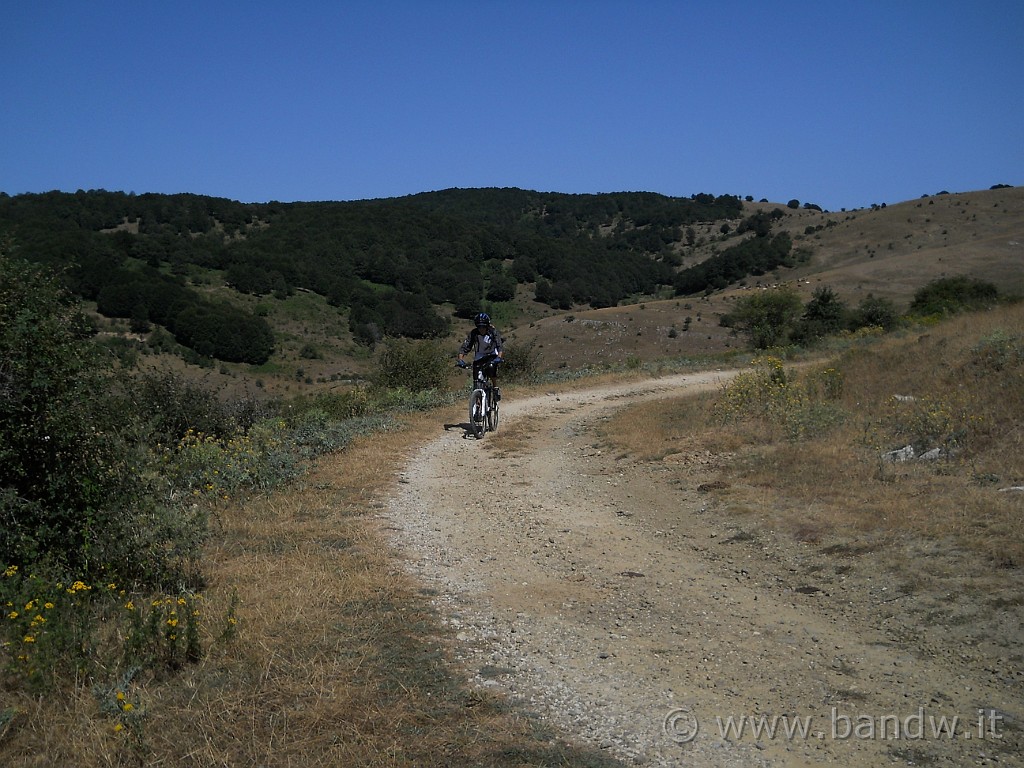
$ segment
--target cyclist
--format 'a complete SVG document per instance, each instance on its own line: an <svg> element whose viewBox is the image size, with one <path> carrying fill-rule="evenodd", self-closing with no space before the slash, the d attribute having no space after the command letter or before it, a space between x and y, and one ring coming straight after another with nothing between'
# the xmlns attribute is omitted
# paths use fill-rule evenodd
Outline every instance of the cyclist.
<svg viewBox="0 0 1024 768"><path fill-rule="evenodd" d="M475 326L470 332L460 348L458 355L458 364L462 367L466 367L465 356L472 351L474 355L473 362L473 380L476 381L477 371L482 367L485 375L495 387L495 398L501 400L501 394L496 385L497 377L497 363L502 362L503 350L503 341L501 335L496 328L492 325L490 316L484 312L479 312L474 319Z"/></svg>

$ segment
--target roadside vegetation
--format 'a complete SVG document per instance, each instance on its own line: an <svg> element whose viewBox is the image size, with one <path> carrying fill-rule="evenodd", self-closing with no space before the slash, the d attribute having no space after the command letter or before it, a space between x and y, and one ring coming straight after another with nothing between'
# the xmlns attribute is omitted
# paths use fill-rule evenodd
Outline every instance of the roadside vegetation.
<svg viewBox="0 0 1024 768"><path fill-rule="evenodd" d="M672 402L640 405L624 410L608 423L604 438L624 454L645 461L661 461L668 455L706 450L723 458L709 487L725 512L744 516L756 511L760 525L809 543L900 548L909 538L969 552L992 571L1024 565L1024 535L1019 524L1024 502L1024 446L1020 429L1024 413L1024 304L993 304L995 296L988 288L981 290L987 310L977 310L976 291L959 291L960 300L949 303L946 282L923 287L916 304L921 307L935 295L943 296L942 313L908 319L893 333L863 329L828 338L811 354L794 355L793 347L766 350L719 392Z"/></svg>
<svg viewBox="0 0 1024 768"><path fill-rule="evenodd" d="M3 766L216 765L612 765L604 757L567 745L506 703L473 693L447 658L445 638L424 594L395 570L371 517L380 493L392 482L397 457L424 433L415 413L452 402L445 385L452 361L431 342L394 342L373 385L287 401L223 401L181 377L128 371L94 342L82 308L46 272L0 253L0 406L4 426L0 444L0 759ZM345 450L345 462L318 462L319 457Z"/></svg>

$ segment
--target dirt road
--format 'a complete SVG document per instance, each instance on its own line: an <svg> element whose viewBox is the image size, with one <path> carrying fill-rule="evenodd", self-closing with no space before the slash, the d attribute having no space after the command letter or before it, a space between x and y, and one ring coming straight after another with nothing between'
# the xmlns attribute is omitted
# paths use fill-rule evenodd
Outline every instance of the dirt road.
<svg viewBox="0 0 1024 768"><path fill-rule="evenodd" d="M408 568L430 589L457 642L457 653L479 686L516 699L573 738L607 750L626 764L667 766L940 765L1022 765L1019 717L1024 714L1021 630L1014 617L990 610L985 629L968 624L955 632L929 625L926 601L940 595L904 594L872 566L777 536L749 521L722 517L700 485L715 478L715 457L697 453L650 465L625 463L600 448L592 427L627 402L717 386L726 373L703 373L504 402L500 432L481 441L467 439L462 428L450 424L412 458L385 515L395 546L407 559ZM1007 576L1007 594L1020 594L1019 576Z"/></svg>

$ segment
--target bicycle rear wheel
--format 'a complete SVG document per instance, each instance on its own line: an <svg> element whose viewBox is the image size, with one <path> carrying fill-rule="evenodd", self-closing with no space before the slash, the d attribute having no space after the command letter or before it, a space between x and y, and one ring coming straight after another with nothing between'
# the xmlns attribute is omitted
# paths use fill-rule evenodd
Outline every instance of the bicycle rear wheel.
<svg viewBox="0 0 1024 768"><path fill-rule="evenodd" d="M492 400L489 406L487 414L487 427L489 431L497 431L499 420L499 409L497 400Z"/></svg>

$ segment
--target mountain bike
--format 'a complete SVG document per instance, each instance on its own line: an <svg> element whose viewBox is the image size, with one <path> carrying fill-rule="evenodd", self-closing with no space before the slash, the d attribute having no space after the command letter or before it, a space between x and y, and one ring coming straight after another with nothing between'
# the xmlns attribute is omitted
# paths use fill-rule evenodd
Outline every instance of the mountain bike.
<svg viewBox="0 0 1024 768"><path fill-rule="evenodd" d="M472 368L474 372L473 388L470 395L469 404L469 421L470 429L477 439L482 439L485 433L489 431L496 431L499 423L499 408L500 394L493 385L489 376L501 361L497 356L493 355L475 362ZM459 367L466 368L470 367L462 361Z"/></svg>

